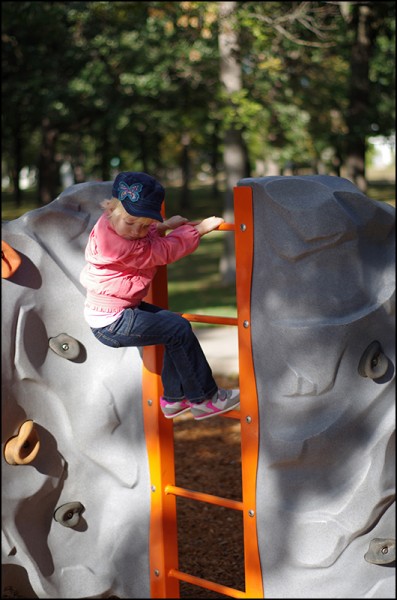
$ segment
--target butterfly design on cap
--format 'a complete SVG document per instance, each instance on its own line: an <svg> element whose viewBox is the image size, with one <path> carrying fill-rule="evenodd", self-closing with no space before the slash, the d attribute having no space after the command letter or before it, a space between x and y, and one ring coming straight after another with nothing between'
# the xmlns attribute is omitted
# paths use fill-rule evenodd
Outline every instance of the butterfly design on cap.
<svg viewBox="0 0 397 600"><path fill-rule="evenodd" d="M122 203L127 197L133 202L137 202L140 197L140 193L143 187L141 183L136 183L129 186L124 182L120 182L118 189L118 198Z"/></svg>

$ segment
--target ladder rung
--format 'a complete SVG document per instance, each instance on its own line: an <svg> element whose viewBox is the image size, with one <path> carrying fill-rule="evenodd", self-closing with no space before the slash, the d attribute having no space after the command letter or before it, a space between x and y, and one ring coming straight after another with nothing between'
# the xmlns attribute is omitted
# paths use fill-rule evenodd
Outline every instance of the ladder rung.
<svg viewBox="0 0 397 600"><path fill-rule="evenodd" d="M242 591L219 584L194 576L187 574L175 569L170 569L168 576L178 579L185 582L223 594L233 598L246 598L248 597L246 593Z"/></svg>
<svg viewBox="0 0 397 600"><path fill-rule="evenodd" d="M225 418L229 418L239 420L241 419L241 414L239 410L230 410L228 411L220 414L219 417Z"/></svg>
<svg viewBox="0 0 397 600"><path fill-rule="evenodd" d="M234 231L235 229L235 224L233 223L222 223L217 229L217 230L228 231Z"/></svg>
<svg viewBox="0 0 397 600"><path fill-rule="evenodd" d="M165 493L170 494L216 505L236 510L243 510L243 504L241 501L237 501L208 494L194 491L179 487L169 484L165 485Z"/></svg>
<svg viewBox="0 0 397 600"><path fill-rule="evenodd" d="M238 325L238 318L205 315L184 313L178 313L182 316L188 320L193 322L210 323L224 325Z"/></svg>
<svg viewBox="0 0 397 600"><path fill-rule="evenodd" d="M219 231L217 230L224 231L234 231L235 229L235 224L233 223L222 223L221 225L217 227L214 231ZM198 221L190 221L189 224L196 225L197 225Z"/></svg>

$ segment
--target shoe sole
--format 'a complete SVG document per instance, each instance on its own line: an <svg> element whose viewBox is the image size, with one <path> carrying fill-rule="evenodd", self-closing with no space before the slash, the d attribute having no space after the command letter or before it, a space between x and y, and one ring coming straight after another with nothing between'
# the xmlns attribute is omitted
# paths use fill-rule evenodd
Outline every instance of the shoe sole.
<svg viewBox="0 0 397 600"><path fill-rule="evenodd" d="M236 404L221 411L218 411L214 413L206 413L202 416L194 416L193 410L192 412L194 417L194 420L202 420L208 418L214 417L235 409L240 405L240 401L239 400Z"/></svg>
<svg viewBox="0 0 397 600"><path fill-rule="evenodd" d="M167 415L163 412L164 417L168 419L172 419L176 417L185 413L190 410L190 407L186 407L188 408L183 409L180 411L176 413L171 415Z"/></svg>

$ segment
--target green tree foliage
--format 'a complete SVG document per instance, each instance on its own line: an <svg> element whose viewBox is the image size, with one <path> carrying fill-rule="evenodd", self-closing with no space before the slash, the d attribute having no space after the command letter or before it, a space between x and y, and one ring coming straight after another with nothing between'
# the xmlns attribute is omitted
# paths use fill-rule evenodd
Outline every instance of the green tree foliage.
<svg viewBox="0 0 397 600"><path fill-rule="evenodd" d="M266 3L254 3L246 2L241 12L242 46L251 49L242 59L246 75L244 89L249 91L249 95L267 108L262 115L262 129L258 121L254 134L257 139L253 147L272 153L279 162L311 164L315 172L325 170L340 175L340 167L345 165L353 148L362 144L365 149L367 137L381 131L386 137L395 130L394 63L395 49L395 6L390 2L331 2L272 2L270 12ZM360 112L360 121L351 118ZM351 171L350 176L355 180L355 174Z"/></svg>
<svg viewBox="0 0 397 600"><path fill-rule="evenodd" d="M67 158L73 165L76 181L112 178L112 168L146 170L172 182L175 173L181 173L185 191L182 202L188 203L188 186L200 171L211 173L216 184L222 164L223 135L231 126L239 132L250 157L247 163L257 175L274 174L291 165L311 165L313 171L338 172L347 159L349 137L353 132L364 143L371 134L391 134L395 123L395 4L391 2L237 2L232 24L239 36L238 57L242 75L242 88L230 93L220 83L218 35L221 28L218 2L7 2L2 2L2 91L3 165L13 178L15 193L18 198L18 173L24 164L40 167L40 202L48 202L59 192L59 166ZM357 131L352 131L352 60L358 28L357 14L364 5L371 10L370 32L371 50L368 54L366 103Z"/></svg>

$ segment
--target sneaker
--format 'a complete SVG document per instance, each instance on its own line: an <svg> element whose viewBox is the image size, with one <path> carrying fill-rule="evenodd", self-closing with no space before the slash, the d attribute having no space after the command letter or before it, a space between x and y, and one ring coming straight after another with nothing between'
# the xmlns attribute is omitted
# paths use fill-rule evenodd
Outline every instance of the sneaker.
<svg viewBox="0 0 397 600"><path fill-rule="evenodd" d="M219 389L212 399L206 400L201 403L191 403L191 411L195 420L200 420L218 415L224 413L237 407L240 402L240 394L238 389L230 390Z"/></svg>
<svg viewBox="0 0 397 600"><path fill-rule="evenodd" d="M174 418L186 412L190 409L190 403L185 399L180 400L182 401L170 402L166 401L163 397L160 397L160 407L166 419Z"/></svg>

